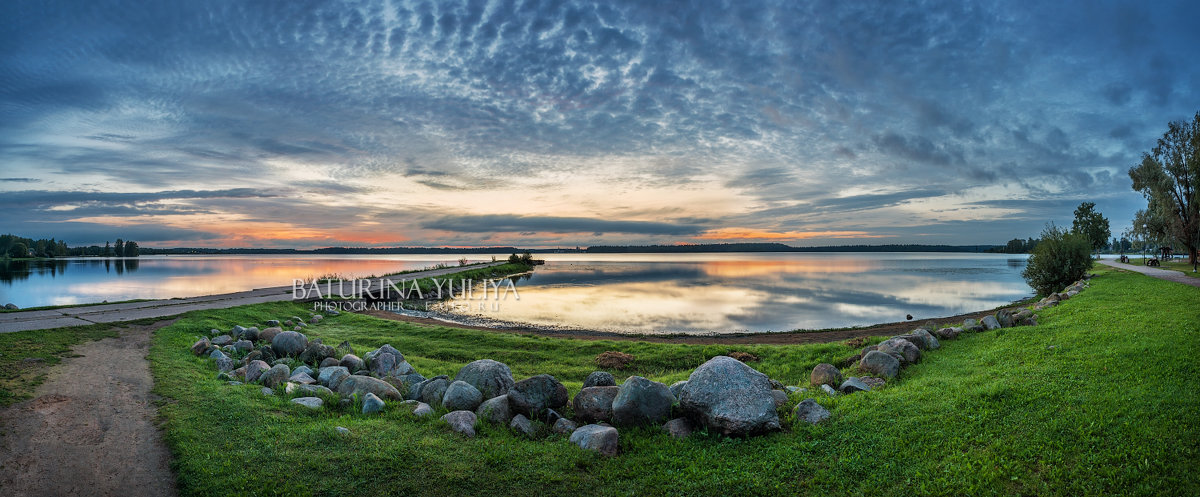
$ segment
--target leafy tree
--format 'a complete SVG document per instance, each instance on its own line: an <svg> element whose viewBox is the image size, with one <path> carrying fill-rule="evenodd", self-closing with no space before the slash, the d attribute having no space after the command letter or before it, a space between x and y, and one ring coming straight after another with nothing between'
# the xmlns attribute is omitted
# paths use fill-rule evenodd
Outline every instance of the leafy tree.
<svg viewBox="0 0 1200 497"><path fill-rule="evenodd" d="M1081 279L1092 266L1091 243L1084 236L1073 231L1067 231L1050 224L1043 231L1040 241L1034 250L1022 275L1031 287L1040 295L1046 295L1059 291L1075 281Z"/></svg>
<svg viewBox="0 0 1200 497"><path fill-rule="evenodd" d="M110 257L114 255L114 252L111 247L109 242L107 240L103 249L103 255L107 257Z"/></svg>
<svg viewBox="0 0 1200 497"><path fill-rule="evenodd" d="M7 255L12 258L24 258L29 257L28 249L27 245L23 242L16 242L11 244L7 252Z"/></svg>
<svg viewBox="0 0 1200 497"><path fill-rule="evenodd" d="M1095 210L1095 202L1083 202L1074 212L1075 216L1072 227L1072 232L1081 235L1088 241L1093 252L1100 250L1106 245L1108 238L1111 234L1108 220L1101 214Z"/></svg>
<svg viewBox="0 0 1200 497"><path fill-rule="evenodd" d="M125 243L123 255L125 257L139 257L140 253L139 247L136 241L127 241Z"/></svg>
<svg viewBox="0 0 1200 497"><path fill-rule="evenodd" d="M1200 243L1200 112L1197 112L1192 121L1176 121L1168 124L1168 130L1149 153L1144 154L1141 163L1131 168L1129 172L1135 190L1141 192L1148 202L1145 218L1160 225L1155 227L1161 229L1167 236L1186 247L1193 264L1197 264L1197 247ZM1135 228L1140 228L1141 224L1134 224Z"/></svg>
<svg viewBox="0 0 1200 497"><path fill-rule="evenodd" d="M122 239L118 238L114 245L114 252L116 256L121 257L125 257L125 243Z"/></svg>

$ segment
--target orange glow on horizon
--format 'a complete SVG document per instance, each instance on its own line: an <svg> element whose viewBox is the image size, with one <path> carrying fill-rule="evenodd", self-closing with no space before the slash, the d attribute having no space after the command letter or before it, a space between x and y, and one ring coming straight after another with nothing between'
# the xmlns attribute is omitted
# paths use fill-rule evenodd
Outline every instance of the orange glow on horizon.
<svg viewBox="0 0 1200 497"><path fill-rule="evenodd" d="M884 238L890 235L878 235L863 231L797 231L775 232L750 228L721 228L711 230L695 238L706 240L798 240L818 238Z"/></svg>

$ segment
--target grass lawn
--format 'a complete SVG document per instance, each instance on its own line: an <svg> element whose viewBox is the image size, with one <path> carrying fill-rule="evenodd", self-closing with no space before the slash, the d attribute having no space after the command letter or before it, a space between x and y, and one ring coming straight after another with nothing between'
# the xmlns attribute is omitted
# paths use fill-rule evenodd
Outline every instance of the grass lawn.
<svg viewBox="0 0 1200 497"><path fill-rule="evenodd" d="M317 413L261 393L255 385L230 386L218 381L211 361L191 355L188 348L201 333L303 313L304 308L287 302L192 313L156 333L150 357L167 438L183 495L797 495L1027 495L1200 495L1200 358L1200 317L1196 309L1200 290L1127 272L1101 269L1091 288L1060 306L1040 312L1039 326L963 335L902 372L898 381L877 391L834 398L811 393L794 396L783 417L785 431L748 440L704 434L677 441L651 428L620 430L621 455L611 459L578 449L559 435L532 442L500 428L481 425L477 439L466 439L451 432L437 419L417 419L397 408L370 417L336 406ZM779 346L684 345L574 340L422 326L343 313L306 331L332 345L348 339L360 355L387 342L398 348L423 375L451 374L469 361L487 357L509 364L518 380L541 372L556 375L574 396L600 351L621 350L637 357L631 369L617 373L619 380L636 373L670 385L712 356L739 349L761 357L755 368L788 385L804 385L814 364L839 360L856 351L842 344ZM833 418L816 427L795 423L789 409L806 394L831 410ZM351 429L349 436L335 434L335 425Z"/></svg>
<svg viewBox="0 0 1200 497"><path fill-rule="evenodd" d="M4 407L29 398L38 385L44 380L48 366L59 363L63 357L71 357L71 348L76 344L99 339L117 336L117 330L113 324L98 324L51 330L37 330L8 333L0 333L0 407Z"/></svg>

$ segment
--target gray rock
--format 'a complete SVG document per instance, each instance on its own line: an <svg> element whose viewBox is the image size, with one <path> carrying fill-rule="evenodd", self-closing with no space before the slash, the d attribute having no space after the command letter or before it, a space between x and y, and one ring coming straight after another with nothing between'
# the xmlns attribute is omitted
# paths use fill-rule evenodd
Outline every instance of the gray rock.
<svg viewBox="0 0 1200 497"><path fill-rule="evenodd" d="M652 381L640 376L630 376L619 388L619 392L612 404L612 417L614 424L625 426L632 426L656 424L660 421L668 418L675 399L667 386L661 383Z"/></svg>
<svg viewBox="0 0 1200 497"><path fill-rule="evenodd" d="M322 408L324 402L321 398L317 397L301 397L292 399L291 402L297 404L307 407L311 409L318 409Z"/></svg>
<svg viewBox="0 0 1200 497"><path fill-rule="evenodd" d="M413 414L418 417L426 417L431 416L435 414L434 410L431 406L427 404L422 402L418 402L416 406L413 410Z"/></svg>
<svg viewBox="0 0 1200 497"><path fill-rule="evenodd" d="M682 388L679 402L681 409L691 417L712 429L728 435L749 435L778 430L780 425L768 377L741 362L728 356L716 356L695 369L690 376L687 384Z"/></svg>
<svg viewBox="0 0 1200 497"><path fill-rule="evenodd" d="M327 357L322 359L319 365L318 369L322 369L333 366L340 366L340 361L333 357Z"/></svg>
<svg viewBox="0 0 1200 497"><path fill-rule="evenodd" d="M880 343L877 351L891 355L906 364L919 362L921 356L920 349L910 341L897 338L893 338Z"/></svg>
<svg viewBox="0 0 1200 497"><path fill-rule="evenodd" d="M285 384L285 393L290 394L298 394L306 396L315 396L326 395L331 396L335 393L330 389L324 386L318 385L308 385L290 382Z"/></svg>
<svg viewBox="0 0 1200 497"><path fill-rule="evenodd" d="M243 383L239 381L229 381L226 383L230 386L238 386L243 385Z"/></svg>
<svg viewBox="0 0 1200 497"><path fill-rule="evenodd" d="M238 340L232 345L235 349L247 352L251 351L254 347L252 341L248 340Z"/></svg>
<svg viewBox="0 0 1200 497"><path fill-rule="evenodd" d="M353 354L354 352L349 342L345 340L339 344L336 349L336 356L343 356L346 354Z"/></svg>
<svg viewBox="0 0 1200 497"><path fill-rule="evenodd" d="M281 364L270 367L271 368L261 374L258 379L259 382L268 387L273 388L281 384L287 380L290 375L290 368L285 364Z"/></svg>
<svg viewBox="0 0 1200 497"><path fill-rule="evenodd" d="M674 383L669 387L671 393L677 400L680 394L680 393L687 382L686 380L682 380Z"/></svg>
<svg viewBox="0 0 1200 497"><path fill-rule="evenodd" d="M503 425L509 424L513 416L510 409L507 395L500 395L484 401L476 410L477 418L496 424Z"/></svg>
<svg viewBox="0 0 1200 497"><path fill-rule="evenodd" d="M570 442L586 450L592 450L606 456L616 456L618 451L619 443L619 436L617 431L614 427L590 424L578 428L572 433L569 439Z"/></svg>
<svg viewBox="0 0 1200 497"><path fill-rule="evenodd" d="M785 386L785 390L790 394L798 393L802 393L807 391L807 389L794 386Z"/></svg>
<svg viewBox="0 0 1200 497"><path fill-rule="evenodd" d="M575 416L584 422L604 422L611 421L613 412L612 408L613 402L619 393L619 387L613 386L584 387L575 397L572 402Z"/></svg>
<svg viewBox="0 0 1200 497"><path fill-rule="evenodd" d="M543 410L549 408L559 408L565 406L568 400L567 389L556 379L552 375L542 374L516 382L508 394L511 410L516 413L524 414L528 417L535 417Z"/></svg>
<svg viewBox="0 0 1200 497"><path fill-rule="evenodd" d="M468 410L473 411L480 405L483 400L483 394L473 385L461 380L456 380L447 387L442 400L442 405L447 409L453 411Z"/></svg>
<svg viewBox="0 0 1200 497"><path fill-rule="evenodd" d="M540 420L548 425L552 425L559 419L564 418L560 413L553 409L545 409L542 413Z"/></svg>
<svg viewBox="0 0 1200 497"><path fill-rule="evenodd" d="M281 357L292 357L297 356L303 352L308 346L308 340L306 336L301 333L294 331L284 331L274 336L271 342L272 348L277 355Z"/></svg>
<svg viewBox="0 0 1200 497"><path fill-rule="evenodd" d="M307 346L297 359L306 364L323 364L325 360L333 358L333 365L338 365L338 361L334 357L336 352L332 347L320 343L319 340L315 340Z"/></svg>
<svg viewBox="0 0 1200 497"><path fill-rule="evenodd" d="M616 386L615 379L611 373L600 371L594 371L587 376L582 387L585 388L596 386Z"/></svg>
<svg viewBox="0 0 1200 497"><path fill-rule="evenodd" d="M442 416L441 419L448 424L451 430L468 437L474 437L476 433L474 427L477 419L474 412L465 410L456 410Z"/></svg>
<svg viewBox="0 0 1200 497"><path fill-rule="evenodd" d="M256 352L260 355L257 358L265 362L272 363L278 359L278 358L273 349L270 345L264 345L257 350L251 353L248 357Z"/></svg>
<svg viewBox="0 0 1200 497"><path fill-rule="evenodd" d="M272 343L274 337L283 332L282 328L277 326L273 327L269 327L262 330L259 334L258 340L269 344Z"/></svg>
<svg viewBox="0 0 1200 497"><path fill-rule="evenodd" d="M337 391L340 395L346 396L357 394L361 397L368 393L372 393L383 399L396 400L403 400L398 391L391 385L379 379L367 376L355 375L350 375L343 379L338 386Z"/></svg>
<svg viewBox="0 0 1200 497"><path fill-rule="evenodd" d="M1018 323L1019 326L1037 326L1036 316L1033 317L1025 318Z"/></svg>
<svg viewBox="0 0 1200 497"><path fill-rule="evenodd" d="M190 349L194 355L199 356L203 355L211 347L211 343L206 337L202 337L191 346Z"/></svg>
<svg viewBox="0 0 1200 497"><path fill-rule="evenodd" d="M773 389L771 392L776 408L786 405L789 401L788 395L785 391Z"/></svg>
<svg viewBox="0 0 1200 497"><path fill-rule="evenodd" d="M835 396L839 393L834 388L826 384L822 384L820 388L821 388L822 392L830 396Z"/></svg>
<svg viewBox="0 0 1200 497"><path fill-rule="evenodd" d="M667 432L670 436L681 439L689 437L693 431L693 426L690 420L680 417L682 418L676 418L666 422L663 426L663 430Z"/></svg>
<svg viewBox="0 0 1200 497"><path fill-rule="evenodd" d="M260 332L259 328L255 327L250 327L244 329L239 338L252 342L258 340Z"/></svg>
<svg viewBox="0 0 1200 497"><path fill-rule="evenodd" d="M810 374L810 383L814 386L825 384L833 386L839 385L842 381L843 377L839 369L831 364L825 363L816 365Z"/></svg>
<svg viewBox="0 0 1200 497"><path fill-rule="evenodd" d="M316 376L316 372L313 371L309 366L305 365L301 365L292 370L292 375L295 376L296 374L303 373L307 374L310 376Z"/></svg>
<svg viewBox="0 0 1200 497"><path fill-rule="evenodd" d="M962 328L954 327L939 328L934 334L939 338L945 340L950 340L955 339L964 331Z"/></svg>
<svg viewBox="0 0 1200 497"><path fill-rule="evenodd" d="M531 420L530 420L525 416L521 414L516 414L511 420L509 424L509 428L514 431L527 437L534 437L536 434L536 430Z"/></svg>
<svg viewBox="0 0 1200 497"><path fill-rule="evenodd" d="M381 412L385 406L384 401L374 394L368 392L363 398L362 414L372 414Z"/></svg>
<svg viewBox="0 0 1200 497"><path fill-rule="evenodd" d="M424 382L420 388L419 400L428 404L436 408L442 407L442 402L450 383L447 377L439 376Z"/></svg>
<svg viewBox="0 0 1200 497"><path fill-rule="evenodd" d="M555 433L568 435L574 432L577 427L576 423L566 418L558 418L552 426L551 430Z"/></svg>
<svg viewBox="0 0 1200 497"><path fill-rule="evenodd" d="M406 375L415 372L413 368L406 362L403 355L389 344L385 344L379 348L367 353L364 359L370 372L382 376L393 376Z"/></svg>
<svg viewBox="0 0 1200 497"><path fill-rule="evenodd" d="M347 354L340 359L339 365L346 368L351 372L355 372L367 369L365 361L353 354Z"/></svg>
<svg viewBox="0 0 1200 497"><path fill-rule="evenodd" d="M796 418L811 424L817 424L832 417L829 411L812 399L805 399L794 408L793 413Z"/></svg>
<svg viewBox="0 0 1200 497"><path fill-rule="evenodd" d="M234 361L229 357L223 354L215 360L217 371L222 372L228 372L233 370L235 365Z"/></svg>
<svg viewBox="0 0 1200 497"><path fill-rule="evenodd" d="M340 386L341 381L350 376L349 372L346 368L339 366L332 366L320 368L317 379L320 384L332 389L336 389Z"/></svg>
<svg viewBox="0 0 1200 497"><path fill-rule="evenodd" d="M873 389L876 389L885 386L887 381L882 378L867 376L863 376L858 378L859 380Z"/></svg>
<svg viewBox="0 0 1200 497"><path fill-rule="evenodd" d="M274 396L275 394L274 390L270 388L266 387L261 387L260 391L262 395L267 396Z"/></svg>
<svg viewBox="0 0 1200 497"><path fill-rule="evenodd" d="M335 426L335 431L340 435L347 436L351 434L350 430L347 428L339 426L337 426L336 428Z"/></svg>
<svg viewBox="0 0 1200 497"><path fill-rule="evenodd" d="M1002 327L1010 327L1014 325L1013 313L1011 309L1002 309L996 312L995 317L998 323Z"/></svg>
<svg viewBox="0 0 1200 497"><path fill-rule="evenodd" d="M878 376L890 379L895 377L898 373L900 368L900 363L898 359L886 353L878 351L872 351L864 355L860 361L860 369Z"/></svg>
<svg viewBox="0 0 1200 497"><path fill-rule="evenodd" d="M244 327L239 325L234 325L231 330L230 334L234 337L240 337L248 329Z"/></svg>
<svg viewBox="0 0 1200 497"><path fill-rule="evenodd" d="M918 328L907 334L897 336L893 338L902 339L908 341L922 351L938 349L940 345L936 338L928 331L922 328Z"/></svg>
<svg viewBox="0 0 1200 497"><path fill-rule="evenodd" d="M299 384L309 385L311 384L315 384L317 381L311 377L308 373L304 372L293 372L291 376L287 380L287 381Z"/></svg>
<svg viewBox="0 0 1200 497"><path fill-rule="evenodd" d="M515 384L510 368L505 364L489 359L482 359L469 363L459 370L455 377L455 381L461 381L470 385L480 392L483 398L491 398L501 395L507 394L510 389Z"/></svg>
<svg viewBox="0 0 1200 497"><path fill-rule="evenodd" d="M214 337L211 342L213 345L220 346L224 346L232 344L234 341L232 337L228 335L219 335L221 336Z"/></svg>
<svg viewBox="0 0 1200 497"><path fill-rule="evenodd" d="M272 367L265 362L260 360L254 360L247 363L245 377L246 382L256 382L263 372L268 370Z"/></svg>
<svg viewBox="0 0 1200 497"><path fill-rule="evenodd" d="M426 381L425 377L416 373L397 376L386 376L382 379L397 388L406 399L413 398L412 393L415 386L419 383Z"/></svg>
<svg viewBox="0 0 1200 497"><path fill-rule="evenodd" d="M849 377L839 386L838 390L846 395L860 391L870 391L871 387L866 383L857 377Z"/></svg>
<svg viewBox="0 0 1200 497"><path fill-rule="evenodd" d="M1001 328L1001 324L1000 324L995 316L990 315L983 317L982 324L986 330L993 330Z"/></svg>
<svg viewBox="0 0 1200 497"><path fill-rule="evenodd" d="M265 322L266 326L271 327L279 327L281 324L279 320L275 319L272 319Z"/></svg>

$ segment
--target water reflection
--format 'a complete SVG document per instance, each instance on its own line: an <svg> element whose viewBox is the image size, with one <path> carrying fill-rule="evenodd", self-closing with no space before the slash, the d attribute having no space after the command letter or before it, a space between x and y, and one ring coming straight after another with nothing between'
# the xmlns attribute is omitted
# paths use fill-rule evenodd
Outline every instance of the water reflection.
<svg viewBox="0 0 1200 497"><path fill-rule="evenodd" d="M1025 261L1010 256L943 254L741 254L751 260L705 260L681 262L640 262L551 260L518 286L521 299L502 302L498 310L450 304L440 310L453 320L513 325L526 323L549 328L571 328L640 333L714 333L779 331L867 325L902 320L910 313L918 319L946 316L995 307L1026 297L1033 293L1018 275Z"/></svg>

